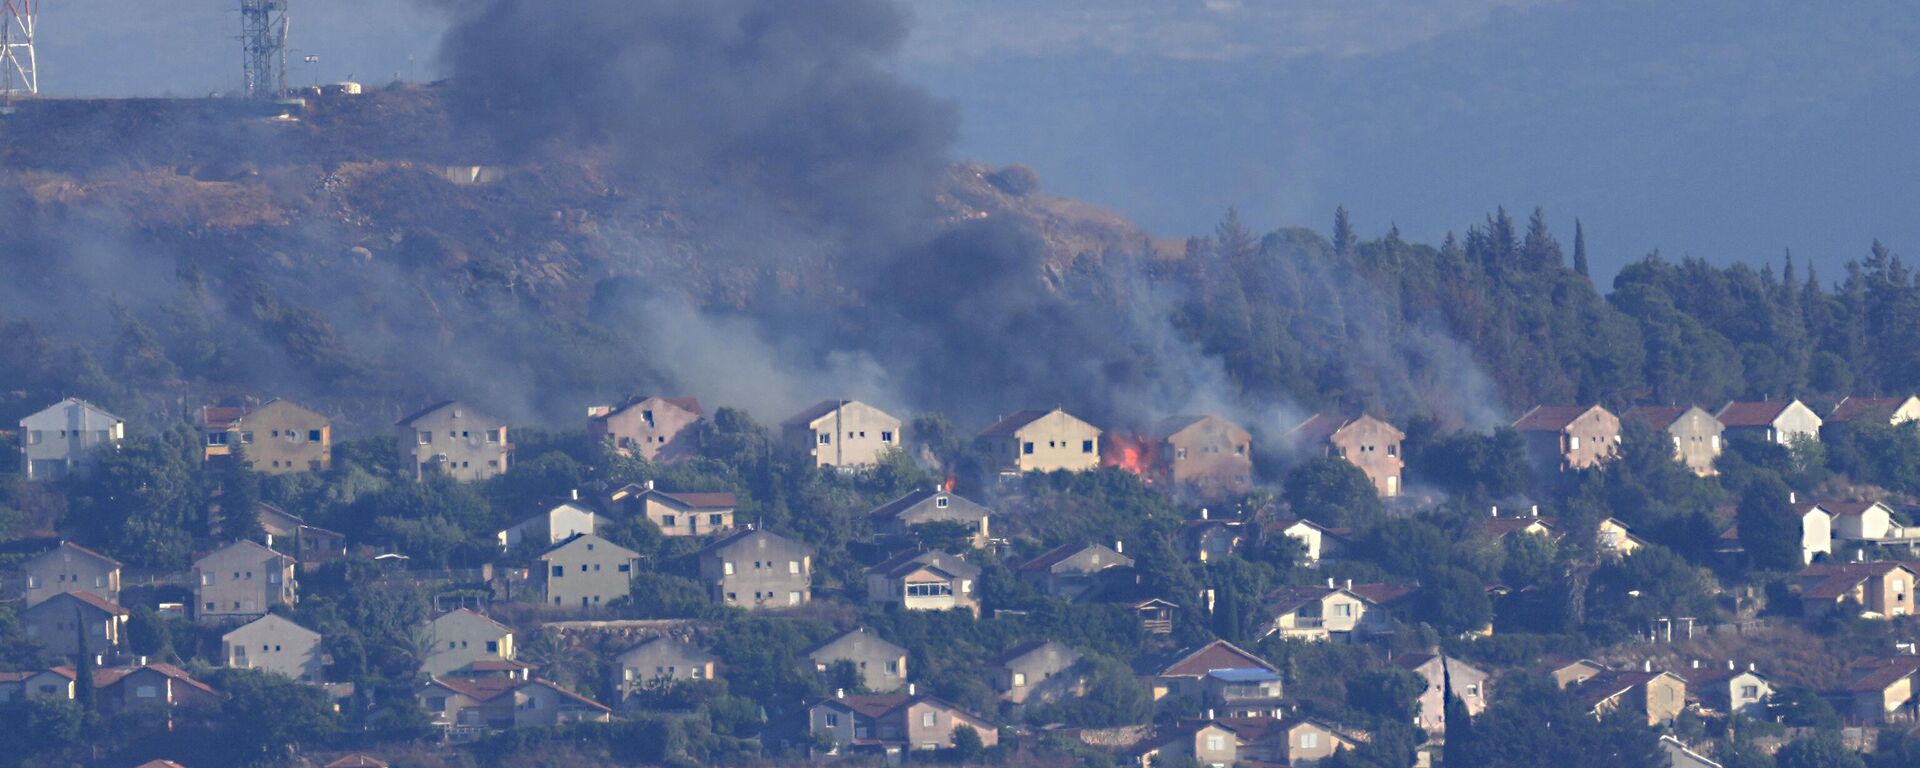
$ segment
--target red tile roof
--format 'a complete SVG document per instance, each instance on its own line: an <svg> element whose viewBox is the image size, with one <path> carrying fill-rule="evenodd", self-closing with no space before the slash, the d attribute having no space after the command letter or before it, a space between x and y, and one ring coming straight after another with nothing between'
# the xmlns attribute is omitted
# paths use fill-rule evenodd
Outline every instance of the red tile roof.
<svg viewBox="0 0 1920 768"><path fill-rule="evenodd" d="M117 604L90 592L65 592L65 596L114 616L126 616L129 612Z"/></svg>
<svg viewBox="0 0 1920 768"><path fill-rule="evenodd" d="M1870 578L1880 576L1895 569L1913 571L1902 563L1890 561L1872 562L1822 563L1807 566L1800 572L1799 577L1803 584L1807 584L1802 593L1802 599L1833 600L1845 595L1860 583Z"/></svg>
<svg viewBox="0 0 1920 768"><path fill-rule="evenodd" d="M1787 409L1794 401L1774 401L1733 401L1726 404L1715 417L1726 427L1758 427L1772 425Z"/></svg>
<svg viewBox="0 0 1920 768"><path fill-rule="evenodd" d="M1581 417L1599 406L1563 405L1537 405L1512 424L1513 428L1520 431L1536 431L1557 432L1565 429Z"/></svg>
<svg viewBox="0 0 1920 768"><path fill-rule="evenodd" d="M1008 437L1029 424L1051 413L1051 410L1020 410L1004 417L980 432L979 437Z"/></svg>
<svg viewBox="0 0 1920 768"><path fill-rule="evenodd" d="M703 415L703 409L697 397L659 397L658 399L697 416ZM594 418L600 420L622 413L647 401L654 399L654 396L633 396L614 406L605 414Z"/></svg>
<svg viewBox="0 0 1920 768"><path fill-rule="evenodd" d="M202 406L202 424L208 431L225 431L240 423L251 410L246 407L236 407Z"/></svg>
<svg viewBox="0 0 1920 768"><path fill-rule="evenodd" d="M739 504L736 494L729 492L672 492L656 490L652 492L676 500L686 507L694 509L733 509Z"/></svg>
<svg viewBox="0 0 1920 768"><path fill-rule="evenodd" d="M851 695L820 700L815 703L834 703L867 718L877 718L907 703L909 697L903 694L870 694L866 695Z"/></svg>
<svg viewBox="0 0 1920 768"><path fill-rule="evenodd" d="M56 553L62 550L69 550L112 566L114 568L120 568L124 565L117 560L82 546L69 541L62 541L60 546L46 554Z"/></svg>
<svg viewBox="0 0 1920 768"><path fill-rule="evenodd" d="M1638 418L1642 419L1655 428L1664 429L1670 426L1682 415L1688 411L1689 407L1679 406L1643 405L1633 407L1626 412L1628 418Z"/></svg>
<svg viewBox="0 0 1920 768"><path fill-rule="evenodd" d="M1322 443L1328 441L1334 433L1352 420L1345 417L1323 414L1315 414L1290 430L1282 436L1287 440L1302 445Z"/></svg>
<svg viewBox="0 0 1920 768"><path fill-rule="evenodd" d="M1347 590L1354 594L1382 606L1388 606L1419 591L1418 585L1383 583L1369 583L1367 584L1354 584Z"/></svg>
<svg viewBox="0 0 1920 768"><path fill-rule="evenodd" d="M1846 423L1862 417L1885 421L1890 420L1894 412L1908 401L1911 397L1854 397L1848 396L1837 405L1824 421L1838 423Z"/></svg>
<svg viewBox="0 0 1920 768"><path fill-rule="evenodd" d="M1222 640L1216 640L1184 654L1160 671L1159 675L1165 677L1201 677L1214 670L1229 669L1257 669L1278 673L1278 669L1258 656Z"/></svg>
<svg viewBox="0 0 1920 768"><path fill-rule="evenodd" d="M1036 572L1045 571L1087 549L1097 547L1110 552L1113 551L1101 545L1085 544L1068 544L1054 548L1019 566L1017 570L1024 572ZM1109 565L1105 565L1101 569L1130 566L1133 562L1131 558L1119 553L1114 553L1120 558Z"/></svg>
<svg viewBox="0 0 1920 768"><path fill-rule="evenodd" d="M1852 671L1855 676L1848 686L1848 691L1860 693L1881 691L1902 679L1920 671L1920 656L1903 655L1870 660L1854 665Z"/></svg>

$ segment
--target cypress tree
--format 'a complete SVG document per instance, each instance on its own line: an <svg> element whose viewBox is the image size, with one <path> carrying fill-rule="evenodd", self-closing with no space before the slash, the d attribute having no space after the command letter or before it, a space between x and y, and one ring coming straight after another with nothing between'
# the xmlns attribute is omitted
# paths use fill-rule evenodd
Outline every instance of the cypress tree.
<svg viewBox="0 0 1920 768"><path fill-rule="evenodd" d="M1444 655L1442 659L1443 671L1443 745L1441 765L1445 768L1457 768L1468 765L1473 736L1471 717L1462 699L1456 696L1451 685L1450 665Z"/></svg>
<svg viewBox="0 0 1920 768"><path fill-rule="evenodd" d="M1576 218L1576 228L1574 242L1573 267L1579 275L1590 278L1589 265L1583 227L1580 219Z"/></svg>
<svg viewBox="0 0 1920 768"><path fill-rule="evenodd" d="M80 706L83 716L90 719L95 713L95 693L93 682L95 664L87 638L85 620L80 609L76 607L75 612L78 647L75 669L75 693L76 701Z"/></svg>
<svg viewBox="0 0 1920 768"><path fill-rule="evenodd" d="M1350 254L1355 243L1355 236L1351 226L1348 211L1342 206L1337 206L1333 231L1333 244L1334 250L1337 255L1345 256Z"/></svg>

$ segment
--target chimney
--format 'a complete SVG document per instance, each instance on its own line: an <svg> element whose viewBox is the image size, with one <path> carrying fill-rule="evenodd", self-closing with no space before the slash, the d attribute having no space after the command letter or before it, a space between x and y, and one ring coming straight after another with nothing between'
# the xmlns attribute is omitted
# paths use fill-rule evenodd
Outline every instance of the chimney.
<svg viewBox="0 0 1920 768"><path fill-rule="evenodd" d="M1748 669L1749 672L1757 672L1757 664L1754 662L1749 662Z"/></svg>
<svg viewBox="0 0 1920 768"><path fill-rule="evenodd" d="M1649 673L1651 672L1651 661L1652 660L1648 659L1643 662L1643 671Z"/></svg>
<svg viewBox="0 0 1920 768"><path fill-rule="evenodd" d="M1728 659L1727 663L1727 667L1729 671L1736 670L1736 665L1733 659Z"/></svg>
<svg viewBox="0 0 1920 768"><path fill-rule="evenodd" d="M650 479L644 482L645 489L649 491L654 490L655 486L655 482Z"/></svg>
<svg viewBox="0 0 1920 768"><path fill-rule="evenodd" d="M1345 580L1345 588L1349 590L1353 589L1353 579L1349 578Z"/></svg>
<svg viewBox="0 0 1920 768"><path fill-rule="evenodd" d="M147 666L148 662L148 656L142 655L137 657L137 666L143 667Z"/></svg>
<svg viewBox="0 0 1920 768"><path fill-rule="evenodd" d="M1335 579L1332 577L1328 577L1326 581L1326 586L1331 589L1335 587Z"/></svg>
<svg viewBox="0 0 1920 768"><path fill-rule="evenodd" d="M1538 505L1533 505L1530 509L1531 516L1535 518L1539 518L1539 512Z"/></svg>
<svg viewBox="0 0 1920 768"><path fill-rule="evenodd" d="M1490 517L1498 517L1499 510L1497 506L1498 505L1490 507Z"/></svg>
<svg viewBox="0 0 1920 768"><path fill-rule="evenodd" d="M1208 709L1206 714L1207 720L1211 721L1215 719L1215 709Z"/></svg>
<svg viewBox="0 0 1920 768"><path fill-rule="evenodd" d="M1113 548L1116 553L1120 554L1124 554L1124 541L1116 540Z"/></svg>
<svg viewBox="0 0 1920 768"><path fill-rule="evenodd" d="M835 699L844 699L845 695L845 691L842 687L841 689L836 689L835 694Z"/></svg>
<svg viewBox="0 0 1920 768"><path fill-rule="evenodd" d="M1691 668L1696 669L1700 669L1700 662L1697 658L1691 661Z"/></svg>
<svg viewBox="0 0 1920 768"><path fill-rule="evenodd" d="M576 488L571 490L570 494L571 500L578 501L579 499L579 490Z"/></svg>
<svg viewBox="0 0 1920 768"><path fill-rule="evenodd" d="M1209 512L1208 508L1203 507L1200 511L1200 519L1205 520L1209 519Z"/></svg>
<svg viewBox="0 0 1920 768"><path fill-rule="evenodd" d="M909 696L916 695L916 684L910 682L907 687L907 691Z"/></svg>
<svg viewBox="0 0 1920 768"><path fill-rule="evenodd" d="M1797 503L1797 492L1790 490L1789 495L1789 500L1790 504Z"/></svg>

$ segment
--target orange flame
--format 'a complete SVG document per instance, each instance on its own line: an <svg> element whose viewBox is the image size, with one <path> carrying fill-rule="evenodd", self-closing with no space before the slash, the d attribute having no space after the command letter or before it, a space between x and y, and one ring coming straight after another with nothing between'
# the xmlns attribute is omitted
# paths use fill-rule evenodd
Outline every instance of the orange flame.
<svg viewBox="0 0 1920 768"><path fill-rule="evenodd" d="M1139 435L1114 432L1108 434L1109 448L1103 452L1102 461L1103 466L1117 467L1130 473L1144 477L1148 476L1154 465L1155 447L1152 441Z"/></svg>
<svg viewBox="0 0 1920 768"><path fill-rule="evenodd" d="M942 485L942 492L947 493L952 493L955 485L955 476L949 471Z"/></svg>

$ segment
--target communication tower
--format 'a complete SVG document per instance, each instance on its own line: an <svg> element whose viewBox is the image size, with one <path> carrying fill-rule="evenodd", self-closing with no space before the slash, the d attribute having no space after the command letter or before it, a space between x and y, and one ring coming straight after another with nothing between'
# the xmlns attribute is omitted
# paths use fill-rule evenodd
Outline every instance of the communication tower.
<svg viewBox="0 0 1920 768"><path fill-rule="evenodd" d="M0 38L0 71L0 92L9 103L17 96L29 96L38 94L37 72L33 41L36 18L39 0L0 0Z"/></svg>
<svg viewBox="0 0 1920 768"><path fill-rule="evenodd" d="M287 94L287 56L286 43L288 28L287 12L289 0L241 0L242 36L244 55L244 94L251 98L271 98Z"/></svg>

